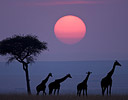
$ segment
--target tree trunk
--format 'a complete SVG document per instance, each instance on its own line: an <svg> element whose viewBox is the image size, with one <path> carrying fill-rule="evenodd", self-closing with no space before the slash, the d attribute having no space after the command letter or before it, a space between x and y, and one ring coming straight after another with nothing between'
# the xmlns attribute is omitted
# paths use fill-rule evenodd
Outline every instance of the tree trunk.
<svg viewBox="0 0 128 100"><path fill-rule="evenodd" d="M28 70L28 64L25 64L25 67L23 64L23 68L25 72L27 85L27 90L28 94L31 94L30 83Z"/></svg>

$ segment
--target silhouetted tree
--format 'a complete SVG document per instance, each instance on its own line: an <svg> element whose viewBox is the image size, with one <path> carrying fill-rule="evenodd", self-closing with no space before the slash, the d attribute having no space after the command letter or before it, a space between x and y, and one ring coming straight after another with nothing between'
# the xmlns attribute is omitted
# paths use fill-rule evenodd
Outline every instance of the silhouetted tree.
<svg viewBox="0 0 128 100"><path fill-rule="evenodd" d="M25 71L27 86L27 90L28 94L31 94L30 83L28 70L28 66L29 64L34 62L35 58L34 60L34 57L39 56L37 55L41 53L41 51L47 50L47 44L46 42L42 42L37 39L37 36L29 35L25 35L27 36L23 35L24 36L19 35L14 35L14 36L7 38L1 41L0 42L0 55L4 56L6 55L10 55L10 56L7 62L9 63L13 61L13 60L17 60L19 62L23 65L23 70Z"/></svg>

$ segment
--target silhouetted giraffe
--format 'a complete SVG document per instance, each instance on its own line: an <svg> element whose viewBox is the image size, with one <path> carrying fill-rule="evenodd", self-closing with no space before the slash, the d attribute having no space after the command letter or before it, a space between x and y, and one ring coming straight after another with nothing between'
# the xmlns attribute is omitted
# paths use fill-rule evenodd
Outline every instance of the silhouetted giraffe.
<svg viewBox="0 0 128 100"><path fill-rule="evenodd" d="M50 83L49 86L49 95L52 94L53 89L54 91L54 96L55 94L57 89L57 94L59 94L60 87L60 83L64 81L68 78L72 78L70 74L67 74L66 76L60 79L55 80L55 81Z"/></svg>
<svg viewBox="0 0 128 100"><path fill-rule="evenodd" d="M46 90L46 84L50 76L51 77L52 77L52 73L49 73L47 77L46 76L46 80L45 78L36 88L37 92L37 95L39 95L39 92L42 91L43 91L43 95L46 95L45 88Z"/></svg>
<svg viewBox="0 0 128 100"><path fill-rule="evenodd" d="M87 72L87 75L84 81L83 79L83 82L79 83L77 86L77 95L80 96L81 94L82 89L83 90L83 94L84 96L84 91L86 91L86 97L87 95L87 83L89 76L92 72Z"/></svg>
<svg viewBox="0 0 128 100"><path fill-rule="evenodd" d="M108 86L109 88L109 95L111 95L111 91L112 83L112 76L114 72L116 66L121 66L121 64L116 60L114 63L112 70L108 73L106 77L104 77L101 81L102 94L103 96L106 89L107 87L107 96L108 94Z"/></svg>

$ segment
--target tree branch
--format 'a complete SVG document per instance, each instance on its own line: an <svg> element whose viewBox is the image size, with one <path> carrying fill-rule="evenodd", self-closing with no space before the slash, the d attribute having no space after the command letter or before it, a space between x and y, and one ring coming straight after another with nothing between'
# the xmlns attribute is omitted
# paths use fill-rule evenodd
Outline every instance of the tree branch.
<svg viewBox="0 0 128 100"><path fill-rule="evenodd" d="M27 52L26 56L25 56L21 59L23 60L27 57L30 56L29 52Z"/></svg>
<svg viewBox="0 0 128 100"><path fill-rule="evenodd" d="M25 64L23 64L23 70L26 71Z"/></svg>
<svg viewBox="0 0 128 100"><path fill-rule="evenodd" d="M22 60L17 57L15 57L17 61L20 61L18 62L22 63Z"/></svg>

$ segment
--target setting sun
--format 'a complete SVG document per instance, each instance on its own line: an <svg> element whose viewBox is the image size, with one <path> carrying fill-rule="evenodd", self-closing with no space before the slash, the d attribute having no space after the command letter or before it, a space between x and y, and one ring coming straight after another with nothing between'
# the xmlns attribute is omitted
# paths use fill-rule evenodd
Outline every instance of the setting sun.
<svg viewBox="0 0 128 100"><path fill-rule="evenodd" d="M56 23L54 27L54 31L57 38L62 42L68 44L73 44L79 42L85 35L86 31L86 27L83 21L78 17L70 15L62 17L56 22Z"/></svg>

